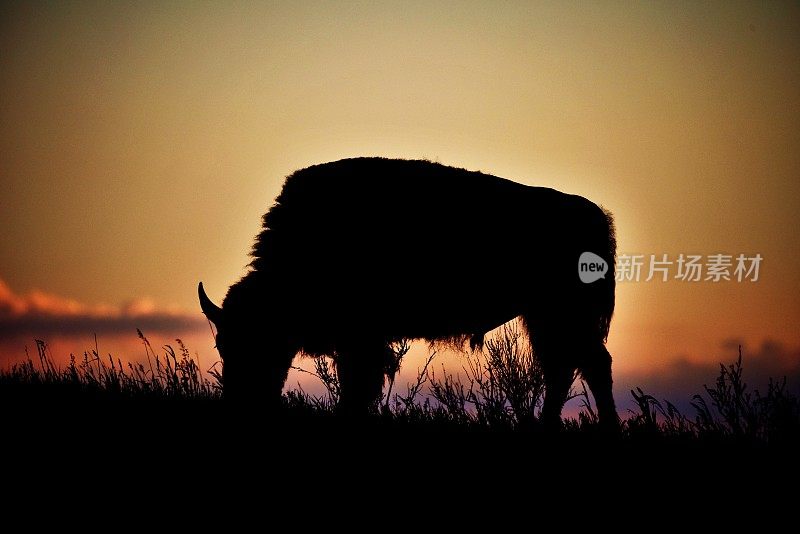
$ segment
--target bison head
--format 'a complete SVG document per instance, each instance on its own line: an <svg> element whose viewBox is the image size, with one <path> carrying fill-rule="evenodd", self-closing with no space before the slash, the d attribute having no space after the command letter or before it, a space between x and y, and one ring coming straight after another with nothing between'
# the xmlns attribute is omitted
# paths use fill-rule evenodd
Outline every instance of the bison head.
<svg viewBox="0 0 800 534"><path fill-rule="evenodd" d="M239 372L237 372L243 351L240 347L236 346L241 337L232 331L235 327L235 321L228 317L224 310L213 302L207 295L201 281L198 287L198 295L202 311L209 321L213 323L216 328L215 340L217 349L223 362L222 378L224 395L229 398L236 395L234 390L239 388L236 383L240 382Z"/></svg>
<svg viewBox="0 0 800 534"><path fill-rule="evenodd" d="M198 287L198 296L203 313L216 327L216 346L223 363L222 379L225 398L275 405L279 402L282 388L291 360L291 354L285 351L283 359L274 357L274 343L269 343L262 324L258 322L253 311L244 312L217 306L207 295L201 282ZM289 363L284 362L289 357Z"/></svg>
<svg viewBox="0 0 800 534"><path fill-rule="evenodd" d="M227 364L232 351L228 345L227 340L230 334L229 330L223 309L215 304L207 295L202 282L200 282L198 288L198 295L202 311L209 321L213 323L217 330L215 338L216 347L223 361L223 377L225 377Z"/></svg>
<svg viewBox="0 0 800 534"><path fill-rule="evenodd" d="M201 308L206 317L219 328L219 326L222 322L223 310L212 302L206 293L202 282L200 282L198 288L198 292Z"/></svg>

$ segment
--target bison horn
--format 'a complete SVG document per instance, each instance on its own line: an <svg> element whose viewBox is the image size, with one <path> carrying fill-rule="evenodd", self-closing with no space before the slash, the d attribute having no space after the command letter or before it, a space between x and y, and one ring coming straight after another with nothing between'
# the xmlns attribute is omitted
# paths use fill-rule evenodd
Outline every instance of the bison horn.
<svg viewBox="0 0 800 534"><path fill-rule="evenodd" d="M202 282L200 282L198 288L198 293L201 306L203 312L210 321L217 325L218 325L222 317L222 309L212 302L205 292Z"/></svg>

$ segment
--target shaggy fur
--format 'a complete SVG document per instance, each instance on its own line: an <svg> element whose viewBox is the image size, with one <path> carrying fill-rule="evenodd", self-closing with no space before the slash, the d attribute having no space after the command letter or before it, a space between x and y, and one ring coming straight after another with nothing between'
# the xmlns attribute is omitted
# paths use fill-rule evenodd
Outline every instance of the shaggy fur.
<svg viewBox="0 0 800 534"><path fill-rule="evenodd" d="M343 406L361 411L379 396L383 382L383 362L390 342L407 338L480 346L485 332L522 315L544 369L547 388L543 417L557 422L576 369L582 371L596 398L601 418L613 424L617 418L611 393L610 357L604 346L614 309L615 236L612 215L584 198L546 188L526 186L497 177L424 161L359 158L312 166L289 175L273 207L263 216L263 228L253 248L250 272L230 288L220 311L201 295L205 311L218 327L217 343L223 360L226 396L265 394L277 398L295 353L335 355L341 385ZM578 277L578 258L583 251L591 251L606 259L612 272L593 284L583 284ZM265 373L272 378L266 391L250 377L262 379Z"/></svg>

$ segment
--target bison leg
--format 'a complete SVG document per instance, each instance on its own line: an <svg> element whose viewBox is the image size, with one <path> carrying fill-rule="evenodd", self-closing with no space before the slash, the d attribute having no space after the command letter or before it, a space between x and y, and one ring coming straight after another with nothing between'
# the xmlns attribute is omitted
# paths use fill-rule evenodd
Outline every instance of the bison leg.
<svg viewBox="0 0 800 534"><path fill-rule="evenodd" d="M380 399L384 382L384 376L385 354L388 349L388 344L380 342L356 342L337 347L336 366L340 387L339 410L348 415L366 415Z"/></svg>
<svg viewBox="0 0 800 534"><path fill-rule="evenodd" d="M557 361L551 361L548 366L542 363L545 385L545 397L541 413L541 419L546 428L551 429L560 429L561 425L561 413L574 378L574 369Z"/></svg>
<svg viewBox="0 0 800 534"><path fill-rule="evenodd" d="M264 356L266 360L265 365L266 369L265 380L265 394L267 402L272 406L278 406L280 403L282 392L285 383L294 358L298 350L283 343L275 343L271 348Z"/></svg>
<svg viewBox="0 0 800 534"><path fill-rule="evenodd" d="M580 367L581 374L588 384L595 399L597 407L601 425L609 429L615 429L619 427L619 422L612 391L611 356L604 344L599 343L588 352L586 360Z"/></svg>
<svg viewBox="0 0 800 534"><path fill-rule="evenodd" d="M545 386L545 396L540 418L546 429L557 430L561 428L561 414L576 372L574 344L568 331L562 326L565 322L556 318L543 319L528 315L525 319L533 349L541 364Z"/></svg>

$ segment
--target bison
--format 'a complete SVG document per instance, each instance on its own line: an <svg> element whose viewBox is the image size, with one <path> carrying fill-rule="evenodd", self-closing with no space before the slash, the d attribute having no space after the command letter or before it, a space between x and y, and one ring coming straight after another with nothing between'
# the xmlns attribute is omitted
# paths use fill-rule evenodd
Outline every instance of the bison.
<svg viewBox="0 0 800 534"><path fill-rule="evenodd" d="M545 392L542 420L556 427L576 370L585 378L595 398L601 422L615 427L618 420L612 393L611 357L605 346L615 302L614 260L617 253L612 215L583 197L426 161L358 157L312 166L290 174L274 204L263 217L263 227L253 247L249 272L230 288L220 308L207 297L201 281L198 289L202 311L217 328L216 343L223 362L224 395L230 399L257 398L277 403L295 354L333 355L341 387L340 408L353 412L366 411L380 397L384 380L384 365L392 342L405 339L480 345L485 332L520 316L544 372ZM580 281L578 263L583 252L594 253L609 264L611 272L590 284Z"/></svg>

